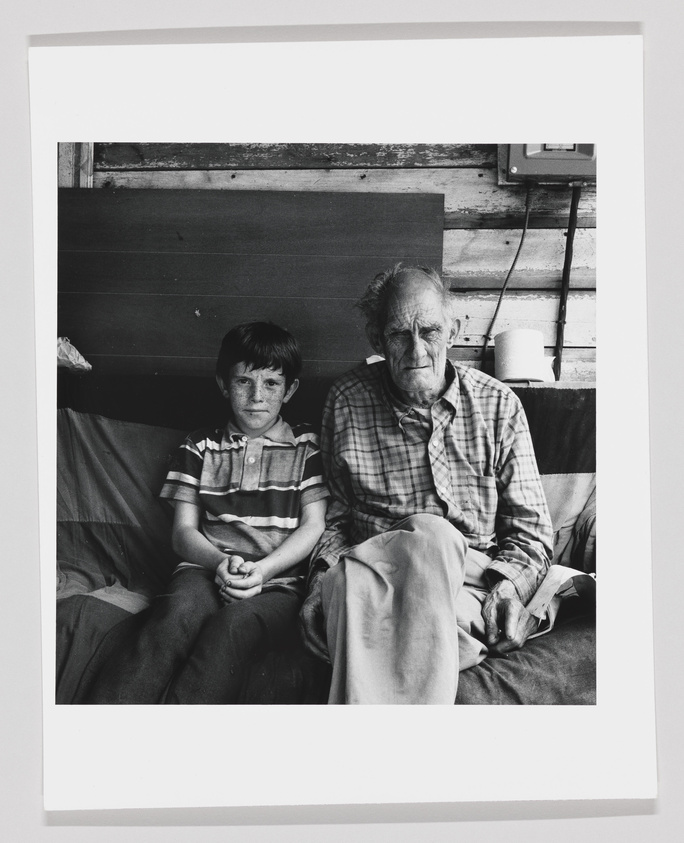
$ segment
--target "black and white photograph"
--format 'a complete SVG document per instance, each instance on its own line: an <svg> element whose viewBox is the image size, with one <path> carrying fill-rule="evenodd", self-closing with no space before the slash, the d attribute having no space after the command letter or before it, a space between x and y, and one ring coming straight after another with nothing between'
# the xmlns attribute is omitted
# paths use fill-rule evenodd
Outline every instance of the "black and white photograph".
<svg viewBox="0 0 684 843"><path fill-rule="evenodd" d="M596 558L596 149L594 144L241 144L64 142L59 144L56 702L60 704L356 704L593 705L596 701L595 590Z"/></svg>
<svg viewBox="0 0 684 843"><path fill-rule="evenodd" d="M43 665L44 797L47 810L402 804L650 797L655 789L646 406L636 399L626 420L617 413L625 386L646 391L643 219L639 38L615 38L242 43L33 49L31 55ZM553 74L535 76L534 92L549 108L492 96L508 67L521 74L552 59L576 68L563 104ZM563 760L550 776L535 739L543 734L563 743ZM626 606L646 622L625 648ZM621 528L627 502L642 515L627 534ZM452 85L478 64L481 87ZM52 94L79 85L73 102ZM226 758L241 771L224 783ZM613 75L596 73L610 55Z"/></svg>

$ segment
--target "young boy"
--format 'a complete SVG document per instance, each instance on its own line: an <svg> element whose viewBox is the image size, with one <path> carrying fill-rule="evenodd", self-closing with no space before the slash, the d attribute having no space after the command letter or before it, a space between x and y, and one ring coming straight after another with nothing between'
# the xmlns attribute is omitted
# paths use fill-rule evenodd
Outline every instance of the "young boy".
<svg viewBox="0 0 684 843"><path fill-rule="evenodd" d="M225 335L216 364L216 383L230 406L225 429L196 431L188 436L178 452L160 495L174 504L172 546L183 561L175 569L168 592L157 597L136 640L113 658L89 697L91 702L150 703L230 703L238 699L247 665L295 626L303 595L305 562L324 529L327 491L323 483L318 441L307 425L291 427L278 415L298 387L301 358L295 339L287 331L271 323L255 322L236 326Z"/></svg>

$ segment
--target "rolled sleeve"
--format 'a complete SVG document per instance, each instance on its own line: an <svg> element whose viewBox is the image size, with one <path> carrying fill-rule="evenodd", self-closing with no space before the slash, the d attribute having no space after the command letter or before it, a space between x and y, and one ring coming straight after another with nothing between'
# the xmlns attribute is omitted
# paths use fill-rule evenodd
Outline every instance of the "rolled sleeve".
<svg viewBox="0 0 684 843"><path fill-rule="evenodd" d="M553 536L551 521L537 466L527 422L522 407L516 399L506 427L497 474L498 505L496 519L497 553L486 574L490 587L500 578L511 580L522 602L527 604L547 573L552 558Z"/></svg>

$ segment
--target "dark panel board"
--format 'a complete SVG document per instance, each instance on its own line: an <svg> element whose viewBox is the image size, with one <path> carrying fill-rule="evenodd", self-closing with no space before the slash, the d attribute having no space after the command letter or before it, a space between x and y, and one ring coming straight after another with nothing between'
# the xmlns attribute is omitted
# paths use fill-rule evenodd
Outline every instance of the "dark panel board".
<svg viewBox="0 0 684 843"><path fill-rule="evenodd" d="M443 227L443 194L374 194L254 191L138 190L95 190L63 189L60 193L59 218L60 250L167 252L206 252L223 254L358 255L395 254L398 258L415 253L417 244L427 253L440 253Z"/></svg>
<svg viewBox="0 0 684 843"><path fill-rule="evenodd" d="M223 335L230 326L247 320L270 319L290 329L300 342L305 363L303 382L288 412L304 418L319 414L330 381L369 354L361 314L352 306L372 276L403 257L442 268L443 195L286 193L163 190L107 191L66 190L60 192L59 333L68 337L94 367L91 374L59 380L62 404L121 418L187 428L199 425L216 413L217 392L213 380L214 361Z"/></svg>
<svg viewBox="0 0 684 843"><path fill-rule="evenodd" d="M196 143L95 143L95 170L164 170L261 169L403 167L496 167L497 145L447 144L437 145L419 144L241 144Z"/></svg>
<svg viewBox="0 0 684 843"><path fill-rule="evenodd" d="M60 252L58 271L60 292L186 294L191 290L195 296L218 295L271 297L320 297L322 293L331 298L358 298L373 277L396 262L397 256L393 254L367 256L345 255L276 255L244 254L232 255L195 253L189 254L122 252ZM434 252L430 254L404 255L404 262L411 264L442 263Z"/></svg>
<svg viewBox="0 0 684 843"><path fill-rule="evenodd" d="M354 309L352 300L242 297L137 295L97 295L64 293L58 299L58 330L60 336L68 336L84 356L97 353L114 355L215 357L224 334L234 324L255 320L271 320L291 331L298 339L304 357L308 359L351 359L363 357L367 349L361 313Z"/></svg>

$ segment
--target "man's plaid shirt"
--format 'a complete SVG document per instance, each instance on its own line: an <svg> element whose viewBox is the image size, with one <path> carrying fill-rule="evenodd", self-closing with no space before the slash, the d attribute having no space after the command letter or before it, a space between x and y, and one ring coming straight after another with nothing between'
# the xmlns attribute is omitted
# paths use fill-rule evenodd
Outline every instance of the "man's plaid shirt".
<svg viewBox="0 0 684 843"><path fill-rule="evenodd" d="M453 365L447 360L448 389L429 411L418 411L400 402L392 393L385 363L365 364L342 376L332 387L324 408L321 443L324 470L331 495L326 529L311 557L315 564L335 565L349 549L413 514L428 513L444 516L464 534L470 546L493 557L487 575L491 585L502 577L511 580L524 604L531 598L547 570L552 554L552 528L524 412L517 396L503 384L474 369ZM450 478L451 493L438 492L440 472Z"/></svg>

